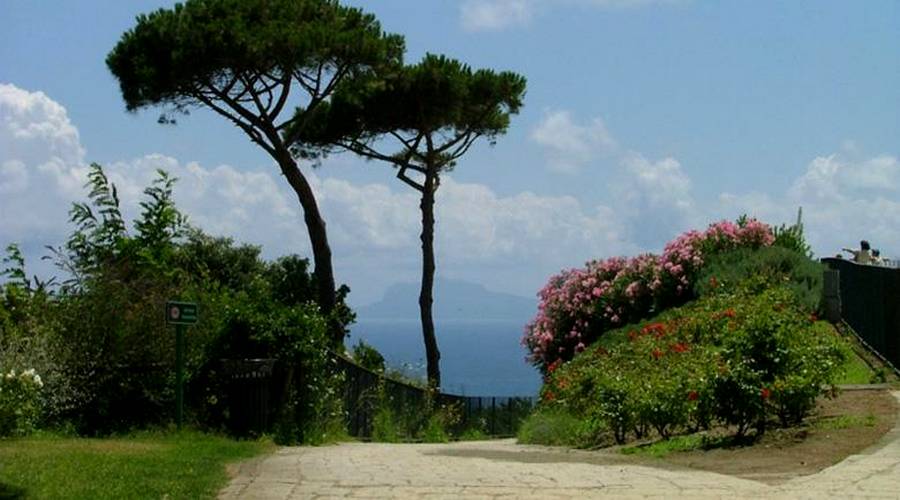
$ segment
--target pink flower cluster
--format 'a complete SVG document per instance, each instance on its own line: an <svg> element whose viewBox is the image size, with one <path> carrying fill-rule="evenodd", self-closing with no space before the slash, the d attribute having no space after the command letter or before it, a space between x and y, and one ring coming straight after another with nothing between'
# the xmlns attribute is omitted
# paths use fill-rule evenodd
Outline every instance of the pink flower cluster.
<svg viewBox="0 0 900 500"><path fill-rule="evenodd" d="M771 245L775 239L769 226L753 218L740 224L724 221L713 224L704 232L692 231L686 232L666 245L662 255L644 254L632 258L616 257L588 262L584 268L565 270L551 278L538 294L539 300L537 316L526 326L523 343L529 351L529 360L546 372L547 366L560 360L567 361L599 337L603 332L640 319L689 299L697 271L702 267L705 256L738 248L755 248Z"/></svg>

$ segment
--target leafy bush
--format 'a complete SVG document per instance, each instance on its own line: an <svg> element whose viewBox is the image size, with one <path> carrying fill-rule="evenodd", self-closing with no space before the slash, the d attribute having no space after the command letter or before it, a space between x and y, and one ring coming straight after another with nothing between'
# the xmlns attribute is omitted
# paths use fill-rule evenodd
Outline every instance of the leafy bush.
<svg viewBox="0 0 900 500"><path fill-rule="evenodd" d="M220 427L228 416L227 380L222 377L220 359L257 357L278 359L284 381L276 432L282 442L319 442L341 430L342 412L339 394L340 375L329 355L326 329L329 321L345 324L352 319L352 311L340 305L332 317L324 318L313 302L315 286L306 259L290 255L270 264L261 259L259 247L234 244L230 239L210 237L190 226L174 205L172 196L175 180L162 171L144 193L141 213L130 230L121 214L118 192L96 163L89 172L88 202L74 204L69 217L75 229L62 247L53 250L55 261L67 278L58 285L27 278L21 253L11 246L2 274L8 278L0 297L0 366L35 367L44 377L43 406L50 424L72 424L79 433L94 434L120 431L171 421L174 408L174 334L161 319L165 302L174 298L198 303L202 320L188 330L186 348L187 417L203 426ZM349 290L343 287L339 294L343 298Z"/></svg>
<svg viewBox="0 0 900 500"><path fill-rule="evenodd" d="M547 410L533 412L522 424L518 432L517 438L519 442L529 444L537 444L551 446L577 446L582 444L582 434L585 426L581 419L561 409Z"/></svg>
<svg viewBox="0 0 900 500"><path fill-rule="evenodd" d="M39 395L43 385L40 375L36 373L34 369L28 369L17 373L14 368L5 373L0 372L0 437L27 435L35 429L41 414L40 399Z"/></svg>
<svg viewBox="0 0 900 500"><path fill-rule="evenodd" d="M788 226L784 224L773 228L774 241L772 246L782 247L800 254L810 259L814 256L810 246L805 239L804 230L802 222L802 209L798 213L798 220L794 225Z"/></svg>
<svg viewBox="0 0 900 500"><path fill-rule="evenodd" d="M700 271L695 286L695 291L698 296L707 296L714 293L732 293L738 286L751 287L760 290L776 285L787 286L800 301L806 309L812 312L820 309L825 266L794 250L782 247L773 246L756 250L740 249L716 255L710 258Z"/></svg>
<svg viewBox="0 0 900 500"><path fill-rule="evenodd" d="M706 260L715 255L741 248L754 249L770 245L774 239L769 227L757 221L744 218L737 224L725 221L712 224L705 232L689 231L667 244L662 255L645 254L631 259L616 257L600 261L588 262L584 269L571 269L552 277L539 293L538 315L526 328L523 343L529 351L530 360L545 373L548 367L557 360L567 361L607 331L645 318L691 299L696 276Z"/></svg>
<svg viewBox="0 0 900 500"><path fill-rule="evenodd" d="M424 443L447 443L451 437L447 431L447 422L445 422L445 416L439 413L435 413L428 418L424 427L421 432L421 437Z"/></svg>
<svg viewBox="0 0 900 500"><path fill-rule="evenodd" d="M352 357L360 366L377 373L384 373L385 369L385 359L378 350L360 339L354 346L352 352Z"/></svg>
<svg viewBox="0 0 900 500"><path fill-rule="evenodd" d="M373 441L378 442L394 443L400 441L401 434L394 413L389 405L382 404L378 407L373 418L372 429L372 433L371 437Z"/></svg>
<svg viewBox="0 0 900 500"><path fill-rule="evenodd" d="M544 412L560 411L583 421L579 444L585 446L601 444L610 438L622 444L632 435L638 439L652 431L664 438L676 433L706 428L715 422L734 426L739 436L754 428L763 432L769 419L777 417L784 426L796 422L809 412L823 387L833 383L842 368L846 351L834 333L824 335L788 288L776 287L762 290L740 289L733 294L716 294L664 313L651 322L611 331L568 363L550 365L543 389L541 407Z"/></svg>

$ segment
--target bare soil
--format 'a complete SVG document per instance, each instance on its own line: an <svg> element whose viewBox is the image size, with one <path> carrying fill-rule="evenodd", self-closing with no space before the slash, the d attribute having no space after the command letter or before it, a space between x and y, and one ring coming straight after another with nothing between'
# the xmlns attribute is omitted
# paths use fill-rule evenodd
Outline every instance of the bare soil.
<svg viewBox="0 0 900 500"><path fill-rule="evenodd" d="M820 398L816 412L800 426L786 429L771 429L750 445L671 453L663 458L635 457L638 462L650 465L664 464L721 473L771 484L779 484L798 476L813 474L878 444L881 439L897 422L898 408L896 399L886 390L844 390L834 399Z"/></svg>
<svg viewBox="0 0 900 500"><path fill-rule="evenodd" d="M790 428L771 428L760 438L742 445L718 446L713 448L690 451L672 452L661 458L638 454L621 454L621 447L609 447L589 451L554 447L524 447L511 452L475 448L439 450L432 454L527 463L588 463L600 465L630 464L672 469L696 469L753 480L772 485L780 484L799 476L814 474L839 462L851 455L858 454L877 447L886 433L898 423L898 404L887 388L878 389L862 386L866 388L842 391L834 398L820 398L815 411L802 425ZM725 428L710 433L712 438L728 433Z"/></svg>

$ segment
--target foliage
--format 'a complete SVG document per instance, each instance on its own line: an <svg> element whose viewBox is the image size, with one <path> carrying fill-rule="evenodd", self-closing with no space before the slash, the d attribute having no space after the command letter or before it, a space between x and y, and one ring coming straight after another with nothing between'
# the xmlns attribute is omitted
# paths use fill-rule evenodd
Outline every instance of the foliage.
<svg viewBox="0 0 900 500"><path fill-rule="evenodd" d="M271 443L263 441L238 441L192 431L175 433L146 432L106 439L90 439L41 434L28 438L0 440L0 495L11 492L13 497L36 498L98 499L142 498L213 498L228 481L227 464L272 451Z"/></svg>
<svg viewBox="0 0 900 500"><path fill-rule="evenodd" d="M480 137L485 137L492 143L507 130L511 116L521 109L526 83L523 77L511 72L496 73L485 69L475 71L455 59L429 54L418 64L403 66L385 74L365 74L358 78L345 80L337 89L332 100L319 106L307 121L294 121L301 126L287 130L293 149L305 155L316 156L335 150L349 150L367 159L382 161L398 169L397 178L420 193L423 262L421 312L429 385L440 388L439 354L432 316L432 290L436 266L434 254L434 214L435 194L440 185L440 175L454 168L458 161Z"/></svg>
<svg viewBox="0 0 900 500"><path fill-rule="evenodd" d="M765 289L739 288L732 294L716 294L668 311L651 321L610 331L566 365L558 361L549 366L542 394L542 411L561 411L580 419L585 427L579 445L596 445L611 439L623 444L631 436L642 438L652 432L664 438L680 432L709 428L714 422L733 426L739 437L754 428L763 433L770 419L777 417L782 425L793 424L806 416L825 387L835 382L845 361L846 349L834 332L819 326L786 286Z"/></svg>
<svg viewBox="0 0 900 500"><path fill-rule="evenodd" d="M567 361L610 330L649 317L675 305L681 304L692 298L692 288L705 261L715 255L740 248L755 249L771 245L773 237L768 226L750 218L738 224L723 221L710 225L705 232L691 231L685 233L666 245L662 255L645 254L629 259L618 257L588 262L585 268L567 270L551 278L538 295L539 301L537 317L526 327L523 343L529 351L530 360L545 373L550 365L558 360Z"/></svg>
<svg viewBox="0 0 900 500"><path fill-rule="evenodd" d="M0 437L27 435L35 429L41 414L41 409L39 393L43 387L43 383L39 374L33 369L27 369L17 373L15 369L11 369L8 373L0 371Z"/></svg>
<svg viewBox="0 0 900 500"><path fill-rule="evenodd" d="M420 436L423 441L429 443L444 443L449 441L450 437L450 429L454 428L459 424L461 417L461 410L452 404L448 404L436 405L426 402L426 408L429 408L425 422L420 432Z"/></svg>
<svg viewBox="0 0 900 500"><path fill-rule="evenodd" d="M444 443L449 442L450 436L446 429L447 425L443 416L439 413L435 413L428 418L421 432L422 441L426 443Z"/></svg>
<svg viewBox="0 0 900 500"><path fill-rule="evenodd" d="M172 199L175 180L162 171L144 193L141 213L130 231L120 213L118 192L97 164L91 166L88 202L75 204L70 214L75 229L64 246L53 251L58 265L70 275L57 289L40 288L25 277L22 256L11 250L8 259L10 280L4 285L0 305L0 366L37 369L46 385L41 400L49 424L73 426L80 433L97 434L165 423L172 418L174 391L174 335L161 319L165 301L175 299L198 302L202 320L188 330L186 355L187 417L209 428L222 428L229 418L229 386L220 359L253 357L278 359L280 368L275 378L286 381L276 422L278 439L285 442L322 442L341 432L342 411L338 390L341 380L328 353L328 320L350 321L353 312L343 305L333 310L333 316L324 316L315 303L315 279L307 272L308 261L291 255L270 263L261 260L259 247L234 244L230 239L210 237L187 225Z"/></svg>
<svg viewBox="0 0 900 500"><path fill-rule="evenodd" d="M346 309L337 316L329 316L339 306L326 229L314 192L288 147L297 141L282 137L286 129L301 130L320 106L329 101L336 87L346 80L395 68L401 63L405 44L401 36L384 33L375 17L359 9L342 6L336 0L188 0L169 8L138 16L135 27L124 33L105 61L117 79L128 111L151 106L164 107L159 123L175 123L174 113L186 113L193 107L206 107L234 124L276 161L279 168L300 201L314 256L318 303L329 318L333 347L339 347L346 333L345 324L337 319L350 311Z"/></svg>
<svg viewBox="0 0 900 500"><path fill-rule="evenodd" d="M464 430L457 438L461 441L476 441L485 440L490 437L481 429L477 427L469 427Z"/></svg>
<svg viewBox="0 0 900 500"><path fill-rule="evenodd" d="M695 292L700 297L716 293L728 293L739 286L753 286L760 290L776 285L787 286L809 312L817 312L820 308L825 266L794 250L773 246L756 250L739 249L715 255L701 268L694 286Z"/></svg>
<svg viewBox="0 0 900 500"><path fill-rule="evenodd" d="M583 437L585 425L581 419L560 408L545 408L531 414L522 424L518 431L517 438L519 442L529 444L536 444L552 446L577 446L583 443Z"/></svg>
<svg viewBox="0 0 900 500"><path fill-rule="evenodd" d="M798 217L796 223L789 226L785 224L773 228L773 234L775 238L773 242L773 246L782 247L800 254L811 260L814 256L810 246L805 239L804 228L802 221L802 206L798 211Z"/></svg>
<svg viewBox="0 0 900 500"><path fill-rule="evenodd" d="M352 358L362 367L377 373L384 373L385 369L385 359L377 349L360 339L353 348L352 353Z"/></svg>
<svg viewBox="0 0 900 500"><path fill-rule="evenodd" d="M371 439L376 442L395 443L400 441L401 435L401 431L398 429L397 418L390 406L382 404L377 409L373 419Z"/></svg>

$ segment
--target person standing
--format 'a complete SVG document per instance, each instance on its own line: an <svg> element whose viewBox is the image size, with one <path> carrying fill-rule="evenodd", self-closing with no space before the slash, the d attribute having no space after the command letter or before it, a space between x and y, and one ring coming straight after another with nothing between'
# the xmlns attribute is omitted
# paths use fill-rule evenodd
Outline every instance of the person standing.
<svg viewBox="0 0 900 500"><path fill-rule="evenodd" d="M844 248L841 250L851 253L853 256L853 261L860 264L868 264L872 263L871 247L868 241L862 240L860 243L860 250L853 250L848 248Z"/></svg>

